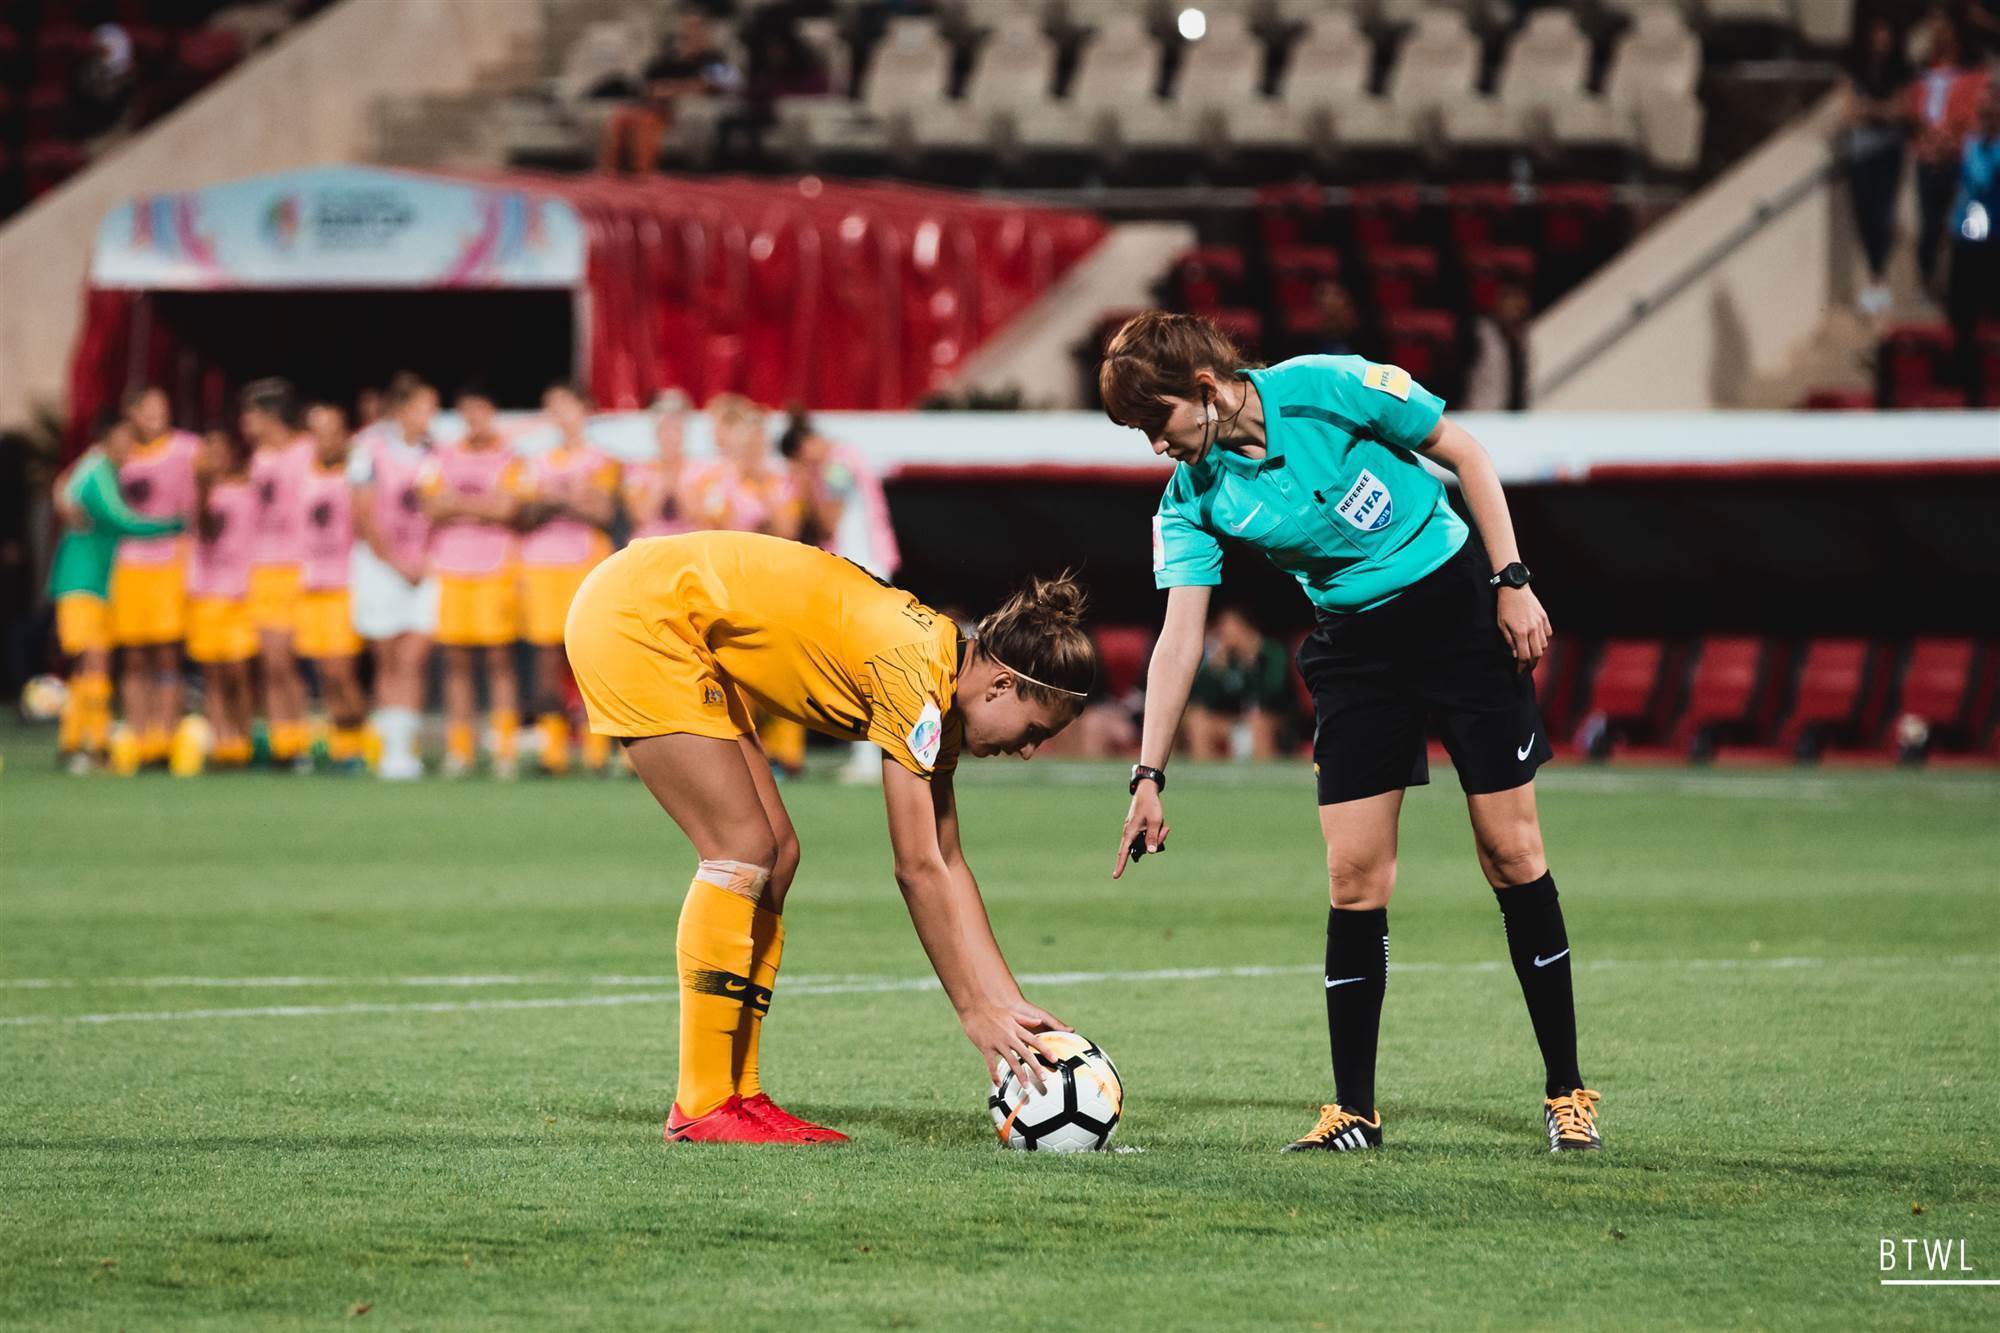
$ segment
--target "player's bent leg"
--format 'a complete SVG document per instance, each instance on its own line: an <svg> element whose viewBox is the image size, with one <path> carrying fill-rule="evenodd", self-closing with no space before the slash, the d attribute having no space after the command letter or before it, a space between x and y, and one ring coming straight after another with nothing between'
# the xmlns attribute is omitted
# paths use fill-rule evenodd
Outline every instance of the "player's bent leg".
<svg viewBox="0 0 2000 1333"><path fill-rule="evenodd" d="M769 1003L770 985L760 981L760 944L768 965L761 975L773 978L783 932L777 915L761 903L778 857L779 837L765 811L753 764L742 739L675 734L632 739L627 748L638 776L693 843L701 862L684 905L676 939L682 998L679 1085L665 1134L669 1142L698 1141L802 1143L824 1141L747 1109L738 1088L741 1055Z"/></svg>
<svg viewBox="0 0 2000 1333"><path fill-rule="evenodd" d="M1603 1146L1596 1122L1597 1093L1586 1088L1579 1070L1571 952L1556 886L1545 857L1532 781L1505 791L1467 795L1478 859L1499 904L1511 958L1545 1065L1544 1117L1551 1151L1593 1150Z"/></svg>

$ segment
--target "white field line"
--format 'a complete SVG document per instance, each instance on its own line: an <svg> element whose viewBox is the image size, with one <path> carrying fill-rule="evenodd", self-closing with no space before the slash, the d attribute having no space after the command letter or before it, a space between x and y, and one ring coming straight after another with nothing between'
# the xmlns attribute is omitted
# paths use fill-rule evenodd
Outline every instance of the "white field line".
<svg viewBox="0 0 2000 1333"><path fill-rule="evenodd" d="M636 990L595 995L417 1002L365 1002L155 1011L121 1011L75 1015L21 1015L0 1017L0 1026L97 1025L125 1022L196 1021L214 1019L404 1013L437 1013L601 1007L678 1002L675 990ZM129 984L410 985L574 985L675 986L672 977L538 978L534 977L412 978L175 978L119 979L104 982L41 978L44 987L110 984ZM1317 972L1315 967L1253 965L1121 971L1077 971L1020 975L1023 986L1038 987L1303 976ZM1600 971L1628 968L1735 969L1779 970L1833 966L1891 966L1926 960L1886 956L1837 958L1586 960L1583 970ZM852 975L794 977L783 987L786 995L878 994L937 990L937 978ZM1505 965L1496 960L1465 963L1392 963L1393 972L1472 974L1498 972ZM1987 964L2000 959L1997 955L1957 955L1941 960L1954 967Z"/></svg>

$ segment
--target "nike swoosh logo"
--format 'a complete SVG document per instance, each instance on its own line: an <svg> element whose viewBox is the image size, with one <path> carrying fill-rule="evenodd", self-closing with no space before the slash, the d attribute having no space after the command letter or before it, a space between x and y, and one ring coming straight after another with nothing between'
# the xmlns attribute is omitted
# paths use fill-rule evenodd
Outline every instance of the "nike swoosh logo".
<svg viewBox="0 0 2000 1333"><path fill-rule="evenodd" d="M1363 981L1367 978L1359 976L1337 980L1330 978L1325 978L1325 989L1332 989L1342 985Z"/></svg>
<svg viewBox="0 0 2000 1333"><path fill-rule="evenodd" d="M1534 965L1538 968L1543 968L1568 955L1571 949L1566 948L1557 954L1545 959L1537 954L1534 959Z"/></svg>
<svg viewBox="0 0 2000 1333"><path fill-rule="evenodd" d="M1531 750L1537 734L1532 732L1528 742L1517 750L1517 760L1525 760L1528 756Z"/></svg>
<svg viewBox="0 0 2000 1333"><path fill-rule="evenodd" d="M1241 532L1263 507L1261 501L1245 518L1235 525L1231 525L1231 530L1235 532Z"/></svg>

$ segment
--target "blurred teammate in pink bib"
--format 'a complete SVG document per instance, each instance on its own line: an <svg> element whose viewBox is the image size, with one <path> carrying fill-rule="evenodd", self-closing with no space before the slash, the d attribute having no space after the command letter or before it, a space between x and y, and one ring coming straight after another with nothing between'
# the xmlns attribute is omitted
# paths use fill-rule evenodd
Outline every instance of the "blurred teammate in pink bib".
<svg viewBox="0 0 2000 1333"><path fill-rule="evenodd" d="M338 768L352 768L363 758L367 707L357 668L361 640L353 625L350 584L353 543L352 492L346 476L351 443L344 411L331 403L315 403L306 411L306 425L316 451L304 483L305 540L302 590L297 615L298 654L313 661L330 725L326 756Z"/></svg>
<svg viewBox="0 0 2000 1333"><path fill-rule="evenodd" d="M248 606L261 502L248 474L249 452L229 431L217 428L206 432L199 451L196 538L188 570L187 655L202 668L205 710L212 733L209 760L218 767L242 767L251 757L250 725L252 710L250 664L259 655L258 635Z"/></svg>
<svg viewBox="0 0 2000 1333"><path fill-rule="evenodd" d="M259 635L259 656L272 759L278 765L308 763L307 693L296 652L296 634L307 534L304 493L316 450L310 437L297 432L297 395L284 379L266 378L246 385L239 398L241 435L253 446L248 476L258 501L257 529L249 589L250 615Z"/></svg>
<svg viewBox="0 0 2000 1333"><path fill-rule="evenodd" d="M108 594L112 642L122 653L120 689L128 729L135 737L139 762L164 762L182 705L181 651L186 632L186 564L191 543L186 535L126 539L119 543ZM136 513L148 519L176 519L192 524L196 499L195 466L200 437L171 427L169 398L161 389L148 387L127 397L124 416L140 442L117 471L122 496Z"/></svg>
<svg viewBox="0 0 2000 1333"><path fill-rule="evenodd" d="M418 743L431 638L437 624L438 590L426 567L431 523L424 509L419 482L430 451L430 426L438 405L437 392L411 374L399 374L388 387L388 414L355 437L348 465L356 537L351 570L354 626L373 648L377 705L371 722L382 750L376 772L385 780L411 780L423 775Z"/></svg>
<svg viewBox="0 0 2000 1333"><path fill-rule="evenodd" d="M623 501L632 526L631 539L677 535L697 529L689 511L689 489L695 471L685 458L685 432L688 403L685 395L676 390L663 395L656 406L655 431L656 453L652 459L625 464L623 475Z"/></svg>
<svg viewBox="0 0 2000 1333"><path fill-rule="evenodd" d="M570 729L561 691L569 670L564 651L564 629L570 605L585 576L611 552L608 533L615 516L619 479L618 464L590 444L585 433L590 405L580 391L568 385L554 385L544 395L545 414L561 435L557 448L527 461L524 502L518 521L524 531L520 551L525 608L524 636L534 649L534 689L543 768L552 774L568 771ZM584 763L592 769L602 769L609 761L609 740L589 732L584 741Z"/></svg>
<svg viewBox="0 0 2000 1333"><path fill-rule="evenodd" d="M512 525L522 499L524 466L498 428L495 404L483 390L470 388L460 392L456 407L467 428L463 440L439 447L424 473L425 508L433 524L428 557L439 586L438 644L444 649L447 727L446 776L469 773L476 759L476 712L479 667L484 665L493 741L492 767L496 777L515 776L519 711L518 684L511 656L520 633L516 537Z"/></svg>

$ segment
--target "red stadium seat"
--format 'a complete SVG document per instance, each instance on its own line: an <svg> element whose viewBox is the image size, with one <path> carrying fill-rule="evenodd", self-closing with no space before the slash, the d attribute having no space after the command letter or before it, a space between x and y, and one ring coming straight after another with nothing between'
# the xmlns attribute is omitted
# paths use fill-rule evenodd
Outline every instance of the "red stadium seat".
<svg viewBox="0 0 2000 1333"><path fill-rule="evenodd" d="M1515 187L1504 183L1471 183L1447 186L1448 229L1451 241L1462 252L1478 247L1510 244L1516 239L1512 234L1521 211Z"/></svg>
<svg viewBox="0 0 2000 1333"><path fill-rule="evenodd" d="M1294 335L1317 329L1319 317L1316 296L1318 285L1340 273L1339 253L1330 246L1287 245L1269 251L1274 301L1284 332Z"/></svg>
<svg viewBox="0 0 2000 1333"><path fill-rule="evenodd" d="M1969 726L1974 693L1976 646L1970 638L1919 638L1912 644L1902 681L1898 712L1925 720L1934 732L1959 730Z"/></svg>
<svg viewBox="0 0 2000 1333"><path fill-rule="evenodd" d="M1660 710L1665 649L1661 642L1646 640L1616 640L1605 643L1581 710L1577 744L1599 758L1609 754L1614 741L1635 730L1645 735L1656 729Z"/></svg>
<svg viewBox="0 0 2000 1333"><path fill-rule="evenodd" d="M1427 305L1434 289L1439 271L1439 259L1434 249L1418 246L1378 246L1366 251L1366 259L1372 279L1375 304L1380 311L1386 312Z"/></svg>
<svg viewBox="0 0 2000 1333"><path fill-rule="evenodd" d="M1098 654L1100 675L1097 693L1110 698L1123 698L1141 687L1150 654L1152 631L1140 626L1105 625L1096 627L1093 632Z"/></svg>
<svg viewBox="0 0 2000 1333"><path fill-rule="evenodd" d="M1226 308L1211 312L1210 317L1219 329L1231 337L1246 355L1256 355L1264 343L1261 318L1255 310L1242 308Z"/></svg>
<svg viewBox="0 0 2000 1333"><path fill-rule="evenodd" d="M1242 251L1235 246L1211 245L1190 250L1176 261L1170 281L1173 294L1178 305L1187 312L1209 314L1226 306L1241 305L1245 294L1244 285L1245 261Z"/></svg>
<svg viewBox="0 0 2000 1333"><path fill-rule="evenodd" d="M1949 377L1954 338L1950 326L1941 323L1895 325L1885 333L1879 348L1879 371L1881 397L1887 405L1910 406L1913 397L1944 384Z"/></svg>
<svg viewBox="0 0 2000 1333"><path fill-rule="evenodd" d="M88 153L76 145L60 142L44 142L29 146L23 155L23 166L29 197L35 198L52 190L88 165Z"/></svg>
<svg viewBox="0 0 2000 1333"><path fill-rule="evenodd" d="M205 28L184 33L178 44L176 55L178 63L191 75L204 82L215 78L236 64L242 57L240 41L233 33L221 29Z"/></svg>
<svg viewBox="0 0 2000 1333"><path fill-rule="evenodd" d="M1744 741L1756 741L1768 719L1767 656L1764 641L1747 635L1710 638L1699 647L1686 703L1672 735L1671 744L1703 759L1708 756L1723 737Z"/></svg>
<svg viewBox="0 0 2000 1333"><path fill-rule="evenodd" d="M1421 191L1417 185L1404 183L1356 185L1351 192L1354 242L1363 249L1395 245L1408 240L1414 228L1421 205Z"/></svg>
<svg viewBox="0 0 2000 1333"><path fill-rule="evenodd" d="M1325 213L1324 191L1321 187L1309 184L1289 185L1262 186L1256 191L1255 202L1259 231L1267 251L1281 246L1313 242L1323 233Z"/></svg>
<svg viewBox="0 0 2000 1333"><path fill-rule="evenodd" d="M1420 382L1438 382L1442 374L1454 368L1457 360L1458 317L1450 311L1403 309L1387 311L1382 320L1383 345L1385 359L1407 371Z"/></svg>
<svg viewBox="0 0 2000 1333"><path fill-rule="evenodd" d="M1483 313L1490 312L1501 284L1509 282L1519 283L1532 293L1536 266L1534 250L1521 246L1477 246L1462 251L1462 262L1468 279L1471 309Z"/></svg>
<svg viewBox="0 0 2000 1333"><path fill-rule="evenodd" d="M1798 677L1791 710L1777 739L1780 746L1804 758L1819 753L1831 737L1853 745L1861 742L1874 652L1867 640L1855 638L1815 640L1809 644Z"/></svg>
<svg viewBox="0 0 2000 1333"><path fill-rule="evenodd" d="M1831 389L1817 389L1810 392L1799 405L1801 409L1811 411L1871 411L1877 408L1876 394L1871 390Z"/></svg>

